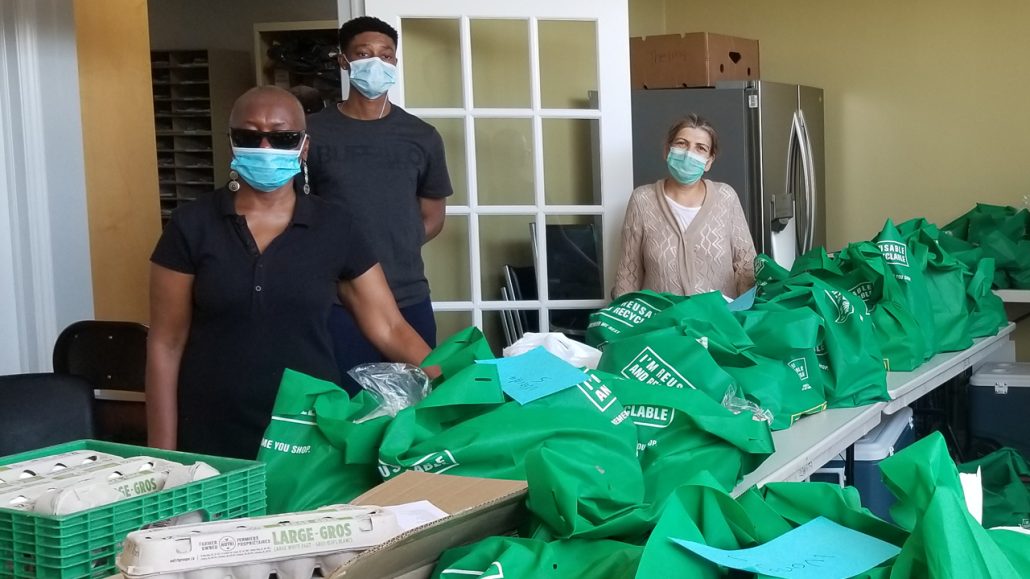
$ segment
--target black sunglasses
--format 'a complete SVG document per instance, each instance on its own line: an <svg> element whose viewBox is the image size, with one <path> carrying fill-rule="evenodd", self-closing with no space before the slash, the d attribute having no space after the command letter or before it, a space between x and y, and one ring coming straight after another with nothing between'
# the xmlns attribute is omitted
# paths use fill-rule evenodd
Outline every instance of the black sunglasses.
<svg viewBox="0 0 1030 579"><path fill-rule="evenodd" d="M260 148L263 140L266 138L271 148L289 150L296 149L302 141L306 131L274 131L266 132L247 129L231 128L229 132L231 144L236 147L247 148Z"/></svg>

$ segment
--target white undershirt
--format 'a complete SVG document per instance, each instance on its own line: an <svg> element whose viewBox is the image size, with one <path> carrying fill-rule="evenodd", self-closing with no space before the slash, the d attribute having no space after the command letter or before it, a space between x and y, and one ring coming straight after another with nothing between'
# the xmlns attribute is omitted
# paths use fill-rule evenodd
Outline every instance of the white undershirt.
<svg viewBox="0 0 1030 579"><path fill-rule="evenodd" d="M686 231L691 223L697 215L701 207L690 207L679 204L670 198L666 197L675 216L680 225L682 231Z"/></svg>

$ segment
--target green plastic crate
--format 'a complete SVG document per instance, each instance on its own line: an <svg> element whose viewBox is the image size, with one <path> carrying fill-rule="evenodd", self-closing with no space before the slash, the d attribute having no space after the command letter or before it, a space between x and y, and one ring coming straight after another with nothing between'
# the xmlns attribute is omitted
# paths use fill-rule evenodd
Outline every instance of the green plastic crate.
<svg viewBox="0 0 1030 579"><path fill-rule="evenodd" d="M124 457L147 456L188 464L202 460L220 471L218 476L148 495L139 496L112 504L65 516L52 516L0 509L0 578L101 579L117 573L115 558L126 535L147 525L197 511L203 511L206 521L264 515L266 507L265 465L261 462L193 454L91 440L82 440L1 458L0 465L8 464L78 450L90 450Z"/></svg>

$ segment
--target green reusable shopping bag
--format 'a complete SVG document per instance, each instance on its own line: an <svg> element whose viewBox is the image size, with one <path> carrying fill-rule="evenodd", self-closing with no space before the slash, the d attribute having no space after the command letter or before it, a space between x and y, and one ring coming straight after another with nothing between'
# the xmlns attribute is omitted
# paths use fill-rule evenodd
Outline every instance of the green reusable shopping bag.
<svg viewBox="0 0 1030 579"><path fill-rule="evenodd" d="M975 270L980 260L984 257L984 250L978 246L956 236L950 232L943 230L938 239L939 244L942 249L964 265L970 271Z"/></svg>
<svg viewBox="0 0 1030 579"><path fill-rule="evenodd" d="M912 371L931 356L932 342L926 341L923 326L911 310L901 288L880 248L869 241L849 244L841 254L842 267L847 273L848 284L851 293L862 296L871 319L875 335L883 355L883 362L888 371ZM932 327L932 316L925 319L923 323Z"/></svg>
<svg viewBox="0 0 1030 579"><path fill-rule="evenodd" d="M983 526L989 528L999 526L1030 526L1030 466L1025 458L1013 448L1003 448L977 460L958 465L961 472L973 473L981 469L983 485Z"/></svg>
<svg viewBox="0 0 1030 579"><path fill-rule="evenodd" d="M622 295L607 306L590 315L586 337L587 344L602 349L608 342L640 333L637 328L662 311L685 299L684 296L643 290Z"/></svg>
<svg viewBox="0 0 1030 579"><path fill-rule="evenodd" d="M391 417L383 416L364 422L357 422L378 407L378 402L364 390L351 400L346 392L334 384L287 369L284 373L268 427L265 432L257 458L266 464L266 475L268 512L272 514L308 510L331 504L345 503L382 481L377 468L378 446Z"/></svg>
<svg viewBox="0 0 1030 579"><path fill-rule="evenodd" d="M439 366L442 374L433 384L438 384L454 375L477 360L486 360L496 358L481 331L476 326L471 326L454 334L434 349L422 363L422 367Z"/></svg>
<svg viewBox="0 0 1030 579"><path fill-rule="evenodd" d="M795 374L798 381L788 380L781 382L770 380L751 385L741 376L729 371L742 385L743 390L763 408L770 410L775 418L771 427L775 430L788 427L801 417L826 410L826 396L824 374L820 369L816 349L823 339L823 320L807 307L788 310L750 310L736 313L743 328L755 345L751 353L785 363ZM778 401L774 404L763 395L766 389L771 389L778 394Z"/></svg>
<svg viewBox="0 0 1030 579"><path fill-rule="evenodd" d="M636 575L637 579L652 579L658 577L682 577L694 579L713 579L724 576L724 571L716 564L694 555L672 542L671 538L700 542L721 549L736 549L753 547L766 542L790 530L791 526L767 507L754 489L747 491L738 503L707 472L691 472L689 481L675 490L666 503L653 532L645 545ZM740 572L738 576L754 576ZM754 499L745 504L745 498Z"/></svg>
<svg viewBox="0 0 1030 579"><path fill-rule="evenodd" d="M967 294L970 313L970 335L974 338L996 335L999 329L1008 325L1008 320L1003 301L992 290L992 281L994 274L994 261L990 258L985 258L980 260L973 272L967 287Z"/></svg>
<svg viewBox="0 0 1030 579"><path fill-rule="evenodd" d="M611 388L589 372L590 379L581 384L523 405L509 399L503 394L495 365L473 364L444 382L420 403L400 411L387 428L379 449L381 473L386 480L406 470L503 479L527 480L527 459L534 452L550 451L577 461L603 465L608 475L595 481L610 493L611 500L601 507L613 506L624 494L635 506L642 496L639 465L636 461L636 432L631 422L619 418L623 411ZM580 492L602 492L585 488L586 481L579 480ZM595 520L603 521L607 514L595 513ZM575 513L562 513L571 519Z"/></svg>
<svg viewBox="0 0 1030 579"><path fill-rule="evenodd" d="M735 414L697 390L669 388L628 381L614 383L620 401L629 413L629 419L637 428L639 458L646 486L646 502L661 505L674 489L688 480L693 473L707 471L723 489L732 490L744 475L752 471L772 453L774 448L768 424L747 412Z"/></svg>
<svg viewBox="0 0 1030 579"><path fill-rule="evenodd" d="M801 378L795 370L786 363L752 353L748 353L746 362L723 367L734 379L744 397L772 415L770 427L774 430L782 430L788 428L802 416L815 413L825 409L826 403L823 397L808 396Z"/></svg>
<svg viewBox="0 0 1030 579"><path fill-rule="evenodd" d="M967 267L951 254L943 249L939 241L940 236L936 226L921 218L910 220L898 226L898 230L905 239L909 247L924 247L926 251L926 263L925 278L928 294L927 298L931 308L934 324L935 352L946 352L963 350L973 345L969 330L971 318L966 297Z"/></svg>
<svg viewBox="0 0 1030 579"><path fill-rule="evenodd" d="M937 431L881 462L880 466L884 482L897 499L890 512L897 525L911 532L893 566L892 578L920 578L963 579L977 577L1000 579L1027 577L1030 569L1015 567L1020 560L1013 561L1008 554L1013 545L1002 545L995 537L1002 531L988 532L968 512L957 469L949 456L943 436ZM1022 545L1018 552L1030 551L1030 536L1019 535L1011 540Z"/></svg>
<svg viewBox="0 0 1030 579"><path fill-rule="evenodd" d="M476 364L466 368L439 386L422 402L399 413L384 435L379 454L382 475L388 479L407 469L466 476L526 480L529 484L527 506L537 521L547 529L530 532L535 538L606 537L623 534L638 535L645 531L646 518L631 513L644 503L644 481L637 455L637 431L618 399L612 382L619 379L599 372L587 371L589 379L581 384L523 405L508 399L501 390L495 365Z"/></svg>
<svg viewBox="0 0 1030 579"><path fill-rule="evenodd" d="M441 554L431 577L442 579L459 579L463 577L478 577L484 579L522 578L587 579L609 579L632 578L637 567L643 547L610 540L571 540L548 542L533 539L506 537L491 537L470 545L450 549Z"/></svg>
<svg viewBox="0 0 1030 579"><path fill-rule="evenodd" d="M784 281L790 276L790 272L778 264L769 256L765 254L759 254L754 261L754 268L756 283L759 289L771 283Z"/></svg>
<svg viewBox="0 0 1030 579"><path fill-rule="evenodd" d="M783 283L776 295L754 305L754 310L787 310L806 307L823 319L823 339L816 349L820 369L823 373L827 401L830 408L858 406L889 399L886 387L886 374L879 344L874 333L871 317L865 314L865 303L852 293L839 290L806 272Z"/></svg>
<svg viewBox="0 0 1030 579"><path fill-rule="evenodd" d="M669 538L685 539L724 549L749 548L769 542L799 525L821 516L848 527L900 546L908 534L874 516L861 506L856 489L823 483L771 483L761 490L752 488L734 500L703 474L677 489L666 504L654 531L646 543L637 574L640 579L668 575L668 570L675 569L678 577L714 578L725 576L718 566L672 543ZM889 575L890 560L858 577L886 579ZM752 573L735 572L730 576L755 577Z"/></svg>
<svg viewBox="0 0 1030 579"><path fill-rule="evenodd" d="M924 244L915 243L909 244L907 239L897 230L891 219L887 219L883 228L873 241L880 250L884 261L896 279L899 299L914 318L920 329L924 346L924 359L929 359L941 351L938 347L938 341L933 307L926 278L929 248ZM958 301L952 305L961 305Z"/></svg>
<svg viewBox="0 0 1030 579"><path fill-rule="evenodd" d="M678 389L698 389L716 401L721 402L733 382L733 378L720 367L706 348L699 342L699 338L684 335L680 328L671 327L611 342L606 347L598 364L599 370L648 384Z"/></svg>

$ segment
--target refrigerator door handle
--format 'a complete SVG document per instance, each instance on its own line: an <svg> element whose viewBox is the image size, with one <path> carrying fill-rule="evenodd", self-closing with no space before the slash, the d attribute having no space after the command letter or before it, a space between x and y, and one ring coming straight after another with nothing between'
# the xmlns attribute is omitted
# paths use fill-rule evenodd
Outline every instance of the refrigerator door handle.
<svg viewBox="0 0 1030 579"><path fill-rule="evenodd" d="M805 172L806 163L805 158L805 133L804 121L800 111L795 111L792 117L788 149L787 192L793 195L792 201L795 206L794 212L797 242L799 255L805 253L809 249L806 242L808 237L807 233L810 228L806 196L808 187ZM798 183L799 172L801 179L802 183ZM804 188L799 187L803 184Z"/></svg>
<svg viewBox="0 0 1030 579"><path fill-rule="evenodd" d="M816 224L816 203L817 197L814 158L807 124L805 120L803 111L799 110L795 116L799 124L800 149L802 162L802 171L804 186L804 206L805 222L802 245L804 253L813 249Z"/></svg>

